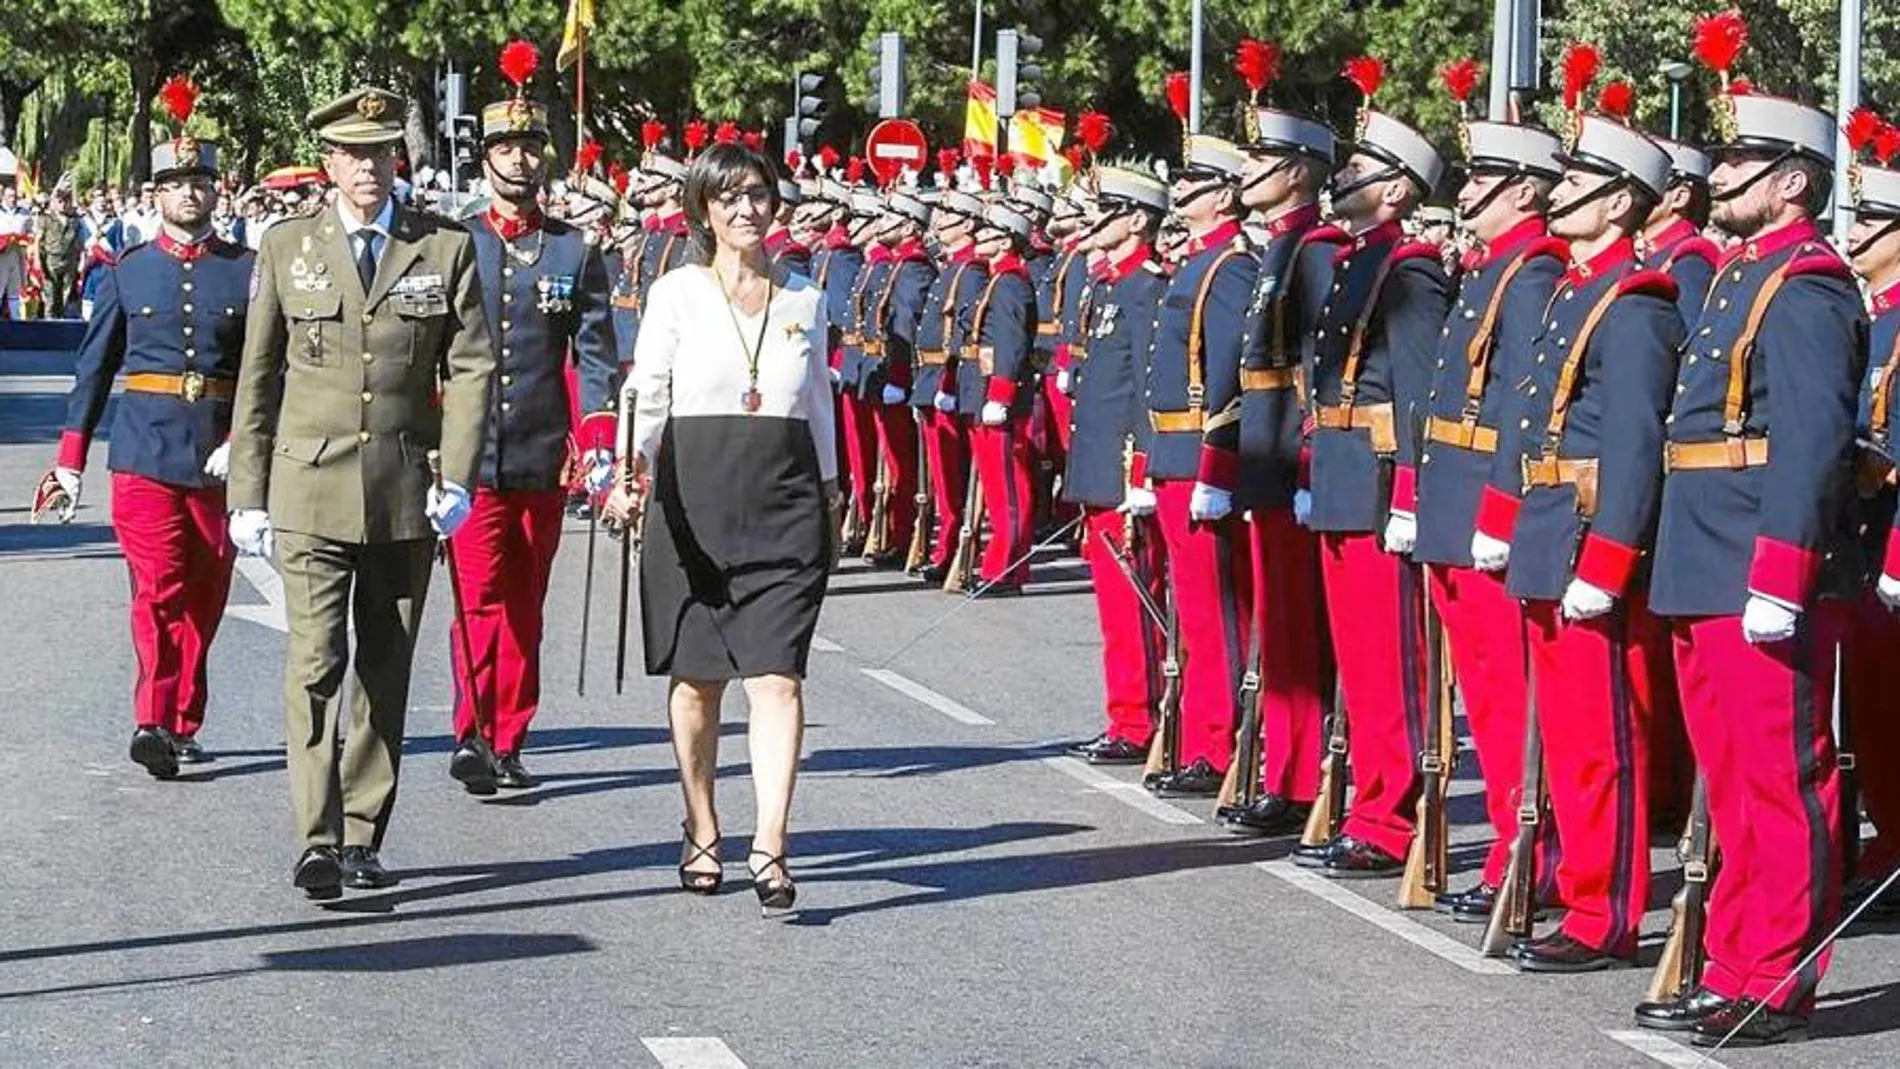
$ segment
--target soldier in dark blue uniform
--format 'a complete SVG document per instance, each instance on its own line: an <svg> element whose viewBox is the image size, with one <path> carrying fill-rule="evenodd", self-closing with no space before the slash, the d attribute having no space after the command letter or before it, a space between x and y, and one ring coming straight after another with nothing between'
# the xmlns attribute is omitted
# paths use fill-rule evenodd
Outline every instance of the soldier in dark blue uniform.
<svg viewBox="0 0 1900 1069"><path fill-rule="evenodd" d="M208 700L206 660L223 613L236 553L227 536L225 489L234 388L241 357L254 253L216 237L210 221L219 196L215 146L183 132L178 135L152 148L152 173L162 222L158 237L99 270L99 283L77 363L55 466L42 480L32 509L35 518L51 510L68 522L79 503L89 447L117 380L122 382L107 461L112 476L112 519L131 579L131 634L139 668L132 702L136 725L129 756L156 778L172 779L181 764L204 760L197 738Z"/></svg>
<svg viewBox="0 0 1900 1069"><path fill-rule="evenodd" d="M1828 721L1842 606L1823 595L1852 594L1857 580L1848 524L1857 396L1867 359L1867 319L1850 271L1812 222L1828 203L1837 130L1832 116L1792 101L1753 93L1718 99L1717 115L1732 126L1711 176L1714 223L1740 240L1724 257L1681 364L1664 454L1665 477L1651 586L1651 608L1670 620L1686 721L1707 785L1712 828L1724 856L1709 905L1708 966L1694 994L1638 1013L1641 1020L1691 1029L1694 1041L1758 1044L1802 1037L1829 956L1809 957L1834 922L1840 900L1839 773Z"/></svg>
<svg viewBox="0 0 1900 1069"><path fill-rule="evenodd" d="M1100 735L1071 749L1073 755L1095 764L1136 764L1145 760L1152 737L1159 688L1162 633L1128 576L1142 584L1152 604L1162 602L1165 560L1152 527L1153 492L1134 486L1132 463L1149 434L1145 396L1148 355L1155 313L1168 282L1153 257L1152 240L1168 207L1168 188L1150 174L1109 166L1095 171L1095 212L1073 251L1096 260L1091 283L1076 308L1086 325L1086 341L1072 350L1067 371L1073 418L1063 479L1063 499L1084 508L1083 556L1089 563L1102 637L1106 728Z"/></svg>
<svg viewBox="0 0 1900 1069"><path fill-rule="evenodd" d="M1647 609L1641 563L1651 544L1660 487L1663 429L1683 328L1675 308L1676 285L1666 272L1641 268L1632 241L1666 187L1670 157L1660 145L1616 121L1586 116L1549 210L1551 232L1571 242L1571 262L1533 335L1530 358L1512 370L1510 420L1516 429L1489 493L1517 500L1508 556L1508 593L1523 601L1550 801L1563 849L1554 874L1566 915L1557 930L1514 947L1515 964L1524 971L1570 973L1611 967L1633 959L1649 892L1648 725L1658 695L1668 688L1666 634Z"/></svg>
<svg viewBox="0 0 1900 1069"><path fill-rule="evenodd" d="M1505 592L1503 570L1508 560L1510 529L1517 503L1511 429L1504 417L1513 384L1530 371L1529 347L1569 258L1563 242L1548 238L1543 214L1551 188L1562 171L1559 138L1543 130L1508 123L1466 123L1469 176L1457 197L1463 228L1478 244L1464 260L1456 298L1439 336L1431 389L1426 400L1419 474L1418 535L1412 558L1425 567L1482 770L1486 811L1496 835L1475 885L1464 893L1441 893L1435 907L1463 919L1487 918L1502 882L1517 824L1525 721L1524 630L1520 605ZM1510 487L1508 493L1486 485L1493 482Z"/></svg>
<svg viewBox="0 0 1900 1069"><path fill-rule="evenodd" d="M850 493L844 525L844 554L851 557L863 553L869 532L877 472L876 434L873 412L877 399L864 396L865 373L864 328L870 310L868 306L891 273L890 250L873 239L884 212L881 198L869 188L859 187L850 192L847 231L860 266L853 272L840 317L831 321L840 328L837 369L847 476Z"/></svg>
<svg viewBox="0 0 1900 1069"><path fill-rule="evenodd" d="M1144 395L1152 434L1145 456L1145 474L1157 499L1157 521L1164 543L1186 661L1181 700L1180 768L1154 778L1151 789L1168 796L1207 796L1217 793L1232 753L1250 593L1244 534L1236 518L1216 518L1215 497L1197 485L1206 425L1238 388L1242 343L1258 265L1239 225L1238 180L1248 158L1231 141L1190 134L1172 188L1173 212L1188 228L1183 261L1173 275L1157 313Z"/></svg>
<svg viewBox="0 0 1900 1069"><path fill-rule="evenodd" d="M1022 258L1030 247L1030 219L1006 203L991 204L976 229L974 255L988 265L986 285L974 304L960 313L962 345L957 366L958 407L966 414L969 435L991 533L984 546L979 578L988 596L1019 595L1030 574L1026 557L1033 540L1034 510L1031 434L1038 374L1032 357L1036 311L1034 287Z"/></svg>
<svg viewBox="0 0 1900 1069"><path fill-rule="evenodd" d="M1320 313L1309 383L1312 412L1310 527L1320 534L1321 567L1330 628L1345 705L1350 712L1354 798L1340 835L1329 843L1296 851L1295 861L1337 877L1397 875L1414 831L1417 737L1423 723L1422 593L1417 572L1404 558L1415 542L1417 440L1408 428L1427 405L1434 354L1448 307L1448 285L1437 246L1403 241L1401 225L1437 184L1446 166L1427 138L1390 117L1368 109L1352 153L1333 182L1332 208L1351 238L1335 254L1332 287Z"/></svg>
<svg viewBox="0 0 1900 1069"><path fill-rule="evenodd" d="M868 316L861 326L865 356L860 373L860 397L868 405L875 432L878 479L876 493L882 496L883 528L874 525L867 537L866 562L880 568L901 565L910 547L917 518L918 467L918 428L909 404L917 336L928 296L936 276L936 267L924 251L923 234L932 217L932 209L908 190L891 191L876 241L886 252L888 270L868 302Z"/></svg>
<svg viewBox="0 0 1900 1069"><path fill-rule="evenodd" d="M1710 211L1709 176L1712 165L1708 156L1699 149L1679 142L1657 139L1673 160L1667 191L1654 208L1638 243L1644 267L1666 271L1678 283L1678 307L1686 324L1692 324L1699 317L1720 256L1720 249L1702 233L1708 224Z"/></svg>
<svg viewBox="0 0 1900 1069"><path fill-rule="evenodd" d="M457 743L449 769L473 793L492 793L497 785L517 789L535 786L519 755L539 703L544 601L560 534L571 417L566 369L574 361L583 420L613 424L611 384L618 368L606 270L600 251L579 229L542 215L537 205L546 177L547 112L518 94L483 110L484 173L492 194L490 208L469 226L497 362L482 458L470 519L448 546L458 567L463 615L449 641L459 680L473 677L475 693L458 686L454 716ZM611 481L612 447L585 453L585 485L597 494ZM603 437L582 426L575 437L593 442ZM465 651L473 658L472 668L461 663Z"/></svg>
<svg viewBox="0 0 1900 1069"><path fill-rule="evenodd" d="M941 193L933 216L934 234L943 261L926 295L917 330L913 373L909 402L924 427L930 498L935 530L928 559L918 576L935 585L944 582L963 521L970 462L968 437L956 413L954 355L959 344L958 310L972 304L987 281L987 266L975 260L973 237L983 204L968 193L948 189Z"/></svg>
<svg viewBox="0 0 1900 1069"><path fill-rule="evenodd" d="M819 181L819 195L811 200L818 206L813 218L814 225L822 228L820 242L813 255L813 281L824 294L828 325L828 360L834 388L839 387L843 357L843 325L850 311L849 298L863 263L863 252L851 241L850 214L851 188L834 178L826 177ZM848 474L847 436L844 432L843 393L841 389L834 395L839 472Z"/></svg>
<svg viewBox="0 0 1900 1069"><path fill-rule="evenodd" d="M1080 305L1092 282L1087 244L1083 239L1080 204L1089 194L1084 184L1077 180L1065 194L1057 198L1045 231L1056 246L1053 266L1037 289L1037 304L1042 316L1037 328L1038 351L1046 351L1044 393L1049 415L1051 456L1061 462L1069 450L1071 423L1071 383L1065 374L1077 352L1088 343Z"/></svg>
<svg viewBox="0 0 1900 1069"><path fill-rule="evenodd" d="M795 234L793 226L804 200L804 192L799 183L791 178L781 177L777 182L781 204L780 213L766 239L766 248L774 263L783 265L793 272L810 277L812 250Z"/></svg>

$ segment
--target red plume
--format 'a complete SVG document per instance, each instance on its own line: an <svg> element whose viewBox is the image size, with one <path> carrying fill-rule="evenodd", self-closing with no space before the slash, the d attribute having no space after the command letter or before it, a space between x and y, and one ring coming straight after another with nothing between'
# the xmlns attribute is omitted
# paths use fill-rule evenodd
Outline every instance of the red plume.
<svg viewBox="0 0 1900 1069"><path fill-rule="evenodd" d="M1112 121L1105 114L1095 111L1085 111L1078 117L1076 135L1077 139L1092 154L1098 154L1113 136L1114 132Z"/></svg>
<svg viewBox="0 0 1900 1069"><path fill-rule="evenodd" d="M995 161L994 157L985 155L977 157L971 161L979 179L981 186L986 190L991 188L991 180Z"/></svg>
<svg viewBox="0 0 1900 1069"><path fill-rule="evenodd" d="M1693 35L1693 50L1698 60L1711 69L1726 76L1748 41L1748 27L1739 9L1733 9L1696 20Z"/></svg>
<svg viewBox="0 0 1900 1069"><path fill-rule="evenodd" d="M535 45L527 40L518 39L508 43L501 51L499 59L499 69L507 80L518 87L523 86L527 80L533 76L540 62L540 55Z"/></svg>
<svg viewBox="0 0 1900 1069"><path fill-rule="evenodd" d="M597 140L589 139L581 144L577 150L575 160L575 169L583 173L590 172L598 162L603 152L603 147Z"/></svg>
<svg viewBox="0 0 1900 1069"><path fill-rule="evenodd" d="M609 165L609 180L617 192L624 197L631 183L631 176L627 169L618 163Z"/></svg>
<svg viewBox="0 0 1900 1069"><path fill-rule="evenodd" d="M1843 129L1851 150L1857 154L1871 145L1886 125L1879 115L1870 108L1860 107L1853 112Z"/></svg>
<svg viewBox="0 0 1900 1069"><path fill-rule="evenodd" d="M1444 85L1453 99L1461 104L1467 102L1474 91L1484 69L1476 60L1467 57L1458 60L1445 67L1441 73Z"/></svg>
<svg viewBox="0 0 1900 1069"><path fill-rule="evenodd" d="M865 161L861 158L854 155L847 160L846 171L846 179L849 184L856 185L862 181L866 167Z"/></svg>
<svg viewBox="0 0 1900 1069"><path fill-rule="evenodd" d="M1617 80L1606 85L1599 95L1598 110L1604 114L1627 122L1632 115L1634 103L1634 87L1626 80Z"/></svg>
<svg viewBox="0 0 1900 1069"><path fill-rule="evenodd" d="M997 176L1004 179L1009 179L1013 177L1017 166L1017 157L1012 153L1003 155L996 160L994 169Z"/></svg>
<svg viewBox="0 0 1900 1069"><path fill-rule="evenodd" d="M1343 75L1359 89L1363 97L1370 99L1382 85L1386 74L1384 62L1373 56L1362 56L1349 59L1343 69Z"/></svg>
<svg viewBox="0 0 1900 1069"><path fill-rule="evenodd" d="M643 146L650 150L664 140L667 134L667 128L665 124L655 119L649 119L642 124L641 135Z"/></svg>
<svg viewBox="0 0 1900 1069"><path fill-rule="evenodd" d="M757 153L762 153L764 145L764 134L759 131L743 131L740 136L740 143L748 150Z"/></svg>
<svg viewBox="0 0 1900 1069"><path fill-rule="evenodd" d="M1277 44L1246 37L1238 44L1234 68L1256 99L1263 89L1278 77L1281 61L1281 50Z"/></svg>
<svg viewBox="0 0 1900 1069"><path fill-rule="evenodd" d="M683 136L684 142L690 152L696 153L707 144L708 134L707 124L703 120L695 118L686 124Z"/></svg>
<svg viewBox="0 0 1900 1069"><path fill-rule="evenodd" d="M199 87L187 77L182 75L174 75L163 84L158 94L167 109L181 127L191 116L200 93Z"/></svg>
<svg viewBox="0 0 1900 1069"><path fill-rule="evenodd" d="M1071 169L1078 172L1082 170L1084 163L1082 146L1073 144L1062 150L1062 156L1069 164Z"/></svg>
<svg viewBox="0 0 1900 1069"><path fill-rule="evenodd" d="M739 136L739 130L735 122L728 120L719 123L713 135L713 142L720 144L732 144L737 143Z"/></svg>
<svg viewBox="0 0 1900 1069"><path fill-rule="evenodd" d="M803 162L803 156L797 148L786 150L784 161L788 170L795 176L801 167Z"/></svg>
<svg viewBox="0 0 1900 1069"><path fill-rule="evenodd" d="M1883 127L1874 140L1873 145L1873 155L1882 167L1889 165L1895 156L1900 154L1900 128L1890 124L1883 124Z"/></svg>
<svg viewBox="0 0 1900 1069"><path fill-rule="evenodd" d="M1597 48L1585 42L1574 42L1567 48L1562 61L1564 80L1563 102L1566 111L1576 111L1580 106L1582 95L1601 69L1601 57Z"/></svg>
<svg viewBox="0 0 1900 1069"><path fill-rule="evenodd" d="M954 176L961 158L958 149L951 147L940 148L937 154L937 166L939 173L947 178Z"/></svg>
<svg viewBox="0 0 1900 1069"><path fill-rule="evenodd" d="M833 146L823 145L817 153L817 161L820 168L827 172L835 168L839 161L839 155Z"/></svg>
<svg viewBox="0 0 1900 1069"><path fill-rule="evenodd" d="M1752 82L1744 78L1735 78L1729 82L1727 89L1729 95L1734 96L1749 95L1753 90Z"/></svg>
<svg viewBox="0 0 1900 1069"><path fill-rule="evenodd" d="M1165 84L1165 95L1170 108L1183 124L1187 121L1190 110L1189 98L1190 88L1190 81L1188 72L1177 71L1169 74Z"/></svg>

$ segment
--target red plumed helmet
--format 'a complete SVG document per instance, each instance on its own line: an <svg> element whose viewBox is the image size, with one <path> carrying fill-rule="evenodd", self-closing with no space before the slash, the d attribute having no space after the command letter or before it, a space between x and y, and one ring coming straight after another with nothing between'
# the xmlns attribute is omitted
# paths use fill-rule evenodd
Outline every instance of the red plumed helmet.
<svg viewBox="0 0 1900 1069"><path fill-rule="evenodd" d="M1017 165L1017 160L1015 154L1005 154L996 160L995 167L995 172L1000 178L1009 179L1014 175Z"/></svg>
<svg viewBox="0 0 1900 1069"><path fill-rule="evenodd" d="M736 144L739 139L739 129L734 121L727 120L719 123L713 135L713 142L720 144Z"/></svg>
<svg viewBox="0 0 1900 1069"><path fill-rule="evenodd" d="M1234 69L1256 99L1263 89L1278 77L1281 61L1281 50L1277 44L1246 37L1237 46Z"/></svg>
<svg viewBox="0 0 1900 1069"><path fill-rule="evenodd" d="M1876 136L1873 143L1873 154L1878 163L1884 167L1892 163L1896 155L1900 155L1900 128L1890 124L1883 124L1883 128Z"/></svg>
<svg viewBox="0 0 1900 1069"><path fill-rule="evenodd" d="M991 178L995 161L993 157L985 155L974 158L971 162L983 189L991 189Z"/></svg>
<svg viewBox="0 0 1900 1069"><path fill-rule="evenodd" d="M667 134L667 126L656 119L649 119L642 124L641 135L643 146L650 150L664 140Z"/></svg>
<svg viewBox="0 0 1900 1069"><path fill-rule="evenodd" d="M1446 66L1441 73L1443 83L1451 97L1461 104L1468 101L1475 89L1482 72L1482 66L1475 60L1468 57L1458 60Z"/></svg>
<svg viewBox="0 0 1900 1069"><path fill-rule="evenodd" d="M1369 100L1383 84L1386 72L1384 62L1374 56L1362 56L1349 59L1344 66L1343 75L1359 89L1362 95Z"/></svg>
<svg viewBox="0 0 1900 1069"><path fill-rule="evenodd" d="M707 142L709 132L706 124L703 120L695 118L686 124L683 136L684 143L691 152L697 153Z"/></svg>
<svg viewBox="0 0 1900 1069"><path fill-rule="evenodd" d="M1165 95L1170 108L1180 121L1186 123L1190 112L1190 78L1187 72L1177 71L1169 74L1165 84Z"/></svg>
<svg viewBox="0 0 1900 1069"><path fill-rule="evenodd" d="M759 131L743 131L740 136L740 143L748 150L757 153L762 152L764 145L764 134Z"/></svg>
<svg viewBox="0 0 1900 1069"><path fill-rule="evenodd" d="M540 61L540 55L535 45L527 40L518 39L510 42L502 49L499 59L499 68L505 79L520 88L535 74Z"/></svg>
<svg viewBox="0 0 1900 1069"><path fill-rule="evenodd" d="M839 161L839 154L833 146L825 145L818 150L817 161L820 168L825 171L829 171L836 167Z"/></svg>
<svg viewBox="0 0 1900 1069"><path fill-rule="evenodd" d="M159 97L176 122L182 127L192 114L200 92L199 87L190 79L183 75L174 75L163 84L158 93Z"/></svg>
<svg viewBox="0 0 1900 1069"><path fill-rule="evenodd" d="M940 173L947 177L954 175L959 165L961 157L959 150L952 147L940 148L937 154L937 166Z"/></svg>
<svg viewBox="0 0 1900 1069"><path fill-rule="evenodd" d="M603 147L597 140L589 139L581 144L577 150L575 160L575 169L583 173L590 172L598 162L603 152Z"/></svg>
<svg viewBox="0 0 1900 1069"><path fill-rule="evenodd" d="M1114 128L1111 120L1103 112L1085 111L1078 117L1076 135L1078 141L1092 154L1099 154L1113 136Z"/></svg>
<svg viewBox="0 0 1900 1069"><path fill-rule="evenodd" d="M865 160L855 155L849 158L846 164L846 179L849 184L855 185L860 183L863 179L866 168Z"/></svg>
<svg viewBox="0 0 1900 1069"><path fill-rule="evenodd" d="M798 149L794 148L785 152L784 161L788 170L796 175L803 163L803 158Z"/></svg>
<svg viewBox="0 0 1900 1069"><path fill-rule="evenodd" d="M1627 80L1617 80L1606 85L1599 95L1598 110L1607 115L1626 121L1632 116L1634 104L1634 88Z"/></svg>
<svg viewBox="0 0 1900 1069"><path fill-rule="evenodd" d="M1585 42L1574 42L1567 48L1562 61L1564 79L1563 102L1566 110L1575 111L1579 107L1583 94L1601 69L1601 56L1596 47Z"/></svg>
<svg viewBox="0 0 1900 1069"><path fill-rule="evenodd" d="M1843 129L1851 150L1858 153L1871 146L1886 125L1877 113L1870 108L1863 107L1855 110Z"/></svg>
<svg viewBox="0 0 1900 1069"><path fill-rule="evenodd" d="M1697 19L1693 34L1693 50L1698 60L1711 69L1725 76L1731 71L1735 62L1748 41L1748 25L1738 9L1731 9L1717 14Z"/></svg>
<svg viewBox="0 0 1900 1069"><path fill-rule="evenodd" d="M624 196L630 186L631 177L626 168L617 163L609 165L609 179L616 192Z"/></svg>

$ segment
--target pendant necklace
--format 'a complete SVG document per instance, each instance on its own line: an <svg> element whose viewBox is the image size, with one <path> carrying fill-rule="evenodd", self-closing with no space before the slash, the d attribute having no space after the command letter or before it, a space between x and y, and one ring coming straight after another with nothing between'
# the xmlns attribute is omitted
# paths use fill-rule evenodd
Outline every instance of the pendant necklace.
<svg viewBox="0 0 1900 1069"><path fill-rule="evenodd" d="M725 280L716 269L709 268L718 280L729 317L747 360L748 386L740 398L743 410L748 413L756 413L762 408L762 396L759 390L759 365L770 317L771 305L776 286L768 273L766 299L760 314L760 322L756 339L748 346L744 331L739 322L735 294L727 289Z"/></svg>

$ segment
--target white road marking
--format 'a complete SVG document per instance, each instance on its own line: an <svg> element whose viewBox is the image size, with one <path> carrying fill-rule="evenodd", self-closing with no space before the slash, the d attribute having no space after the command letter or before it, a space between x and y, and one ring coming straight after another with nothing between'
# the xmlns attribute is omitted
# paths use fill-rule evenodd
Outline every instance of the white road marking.
<svg viewBox="0 0 1900 1069"><path fill-rule="evenodd" d="M1514 975L1517 971L1499 960L1484 957L1477 949L1452 939L1385 906L1377 903L1284 860L1256 863L1262 870L1380 928L1469 972L1482 975Z"/></svg>
<svg viewBox="0 0 1900 1069"><path fill-rule="evenodd" d="M720 1039L709 1037L684 1037L652 1038L642 1037L641 1042L665 1069L746 1069L746 1064Z"/></svg>
<svg viewBox="0 0 1900 1069"><path fill-rule="evenodd" d="M1165 823L1184 826L1202 824L1202 818L1154 797L1138 784L1122 781L1073 757L1061 756L1043 758L1043 764L1088 786Z"/></svg>
<svg viewBox="0 0 1900 1069"><path fill-rule="evenodd" d="M812 642L812 648L822 653L844 653L843 646L821 635L814 634Z"/></svg>
<svg viewBox="0 0 1900 1069"><path fill-rule="evenodd" d="M74 375L28 375L0 375L0 395L28 395L51 394L62 395L70 393L75 381ZM113 393L121 392L122 387L115 382Z"/></svg>
<svg viewBox="0 0 1900 1069"><path fill-rule="evenodd" d="M1616 1042L1668 1066L1684 1069L1701 1066L1726 1069L1723 1063L1708 1058L1700 1052L1689 1049L1655 1032L1636 1030L1605 1030L1604 1034Z"/></svg>
<svg viewBox="0 0 1900 1069"><path fill-rule="evenodd" d="M236 562L236 571L265 599L266 605L232 605L227 607L227 615L260 624L282 633L287 633L288 629L281 578L264 558L240 556Z"/></svg>
<svg viewBox="0 0 1900 1069"><path fill-rule="evenodd" d="M995 722L963 705L893 671L876 668L861 668L861 672L868 677L933 709L961 723L976 726L994 726Z"/></svg>

